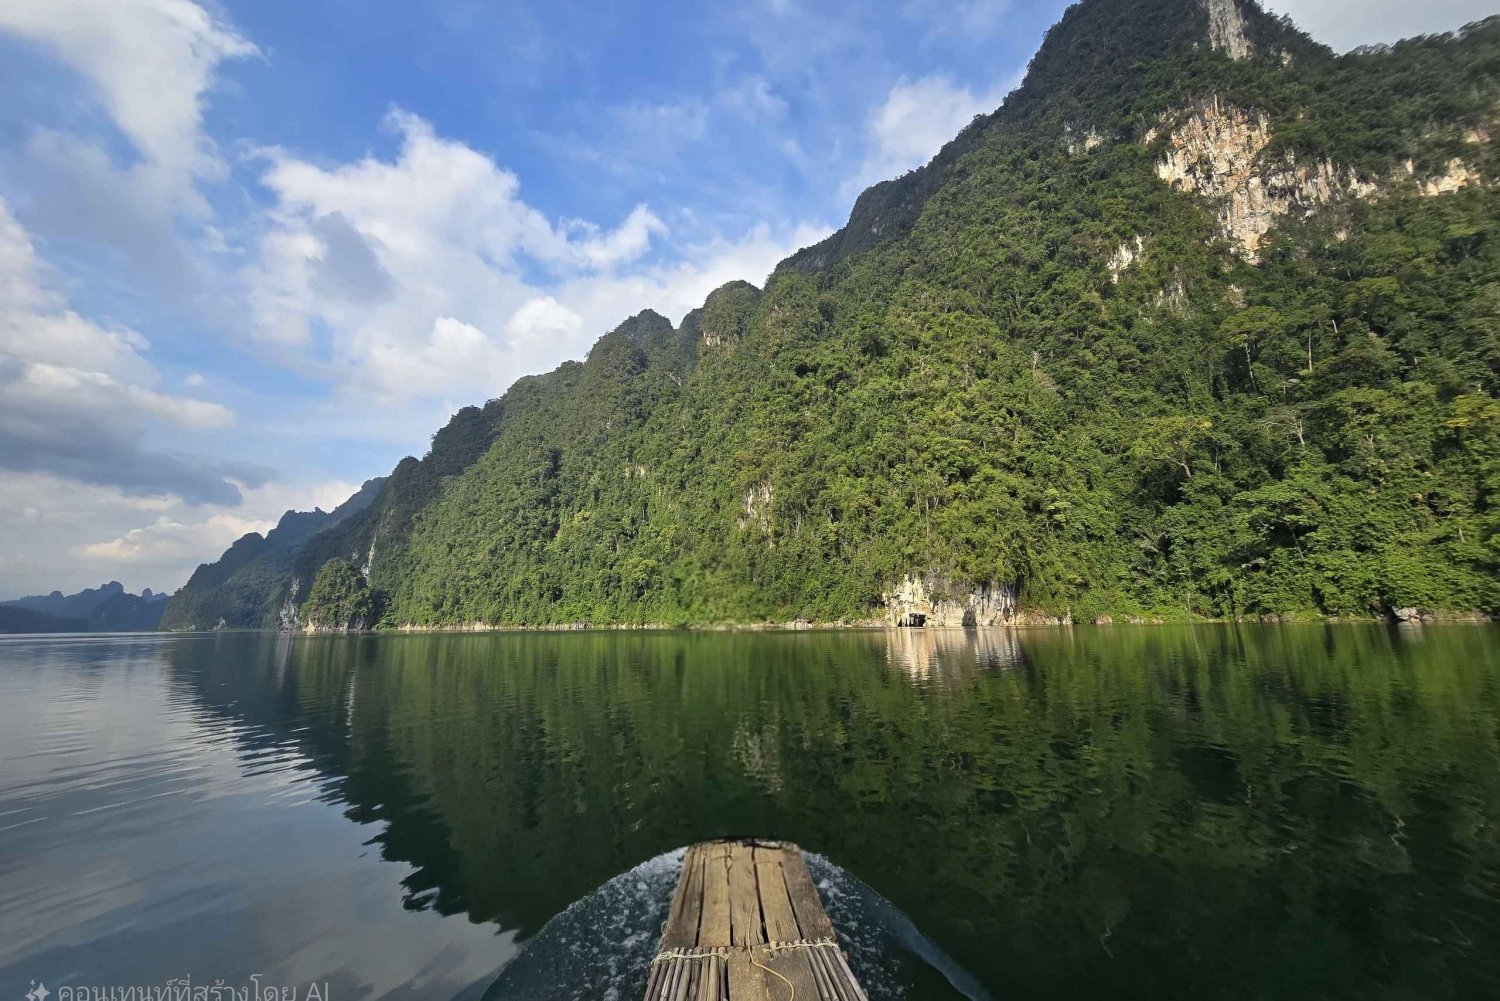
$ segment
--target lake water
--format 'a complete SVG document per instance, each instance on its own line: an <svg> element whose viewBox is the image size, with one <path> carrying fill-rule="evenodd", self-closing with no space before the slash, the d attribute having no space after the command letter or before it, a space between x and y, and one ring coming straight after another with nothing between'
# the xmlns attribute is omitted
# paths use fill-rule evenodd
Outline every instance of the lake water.
<svg viewBox="0 0 1500 1001"><path fill-rule="evenodd" d="M618 633L312 637L261 634L0 639L0 1001L19 1001L30 987L252 983L311 989L333 1001L383 998L638 998L684 845L721 835L754 834L801 843L872 998L1471 998L1500 996L1500 629L1342 626L727 634Z"/></svg>

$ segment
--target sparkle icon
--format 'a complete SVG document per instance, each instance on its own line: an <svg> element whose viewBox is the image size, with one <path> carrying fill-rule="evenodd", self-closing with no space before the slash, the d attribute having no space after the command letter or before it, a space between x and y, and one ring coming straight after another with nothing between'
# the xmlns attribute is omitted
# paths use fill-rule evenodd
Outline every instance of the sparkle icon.
<svg viewBox="0 0 1500 1001"><path fill-rule="evenodd" d="M45 984L38 985L36 981L31 981L31 990L24 996L30 1001L44 1001L52 994L45 986Z"/></svg>

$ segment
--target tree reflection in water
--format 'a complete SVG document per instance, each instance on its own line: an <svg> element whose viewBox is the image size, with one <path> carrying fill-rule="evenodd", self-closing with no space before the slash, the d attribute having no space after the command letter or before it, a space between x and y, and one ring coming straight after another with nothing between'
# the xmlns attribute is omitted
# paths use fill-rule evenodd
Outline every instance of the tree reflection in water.
<svg viewBox="0 0 1500 1001"><path fill-rule="evenodd" d="M205 706L299 743L355 819L381 821L380 851L415 866L403 889L409 903L532 935L553 915L630 866L693 841L748 832L794 840L849 870L899 907L998 996L1305 997L1490 995L1500 982L1496 942L1500 798L1500 644L1492 628L1429 629L1413 636L1368 626L730 634L601 633L321 637L238 635L169 647L176 681Z"/></svg>

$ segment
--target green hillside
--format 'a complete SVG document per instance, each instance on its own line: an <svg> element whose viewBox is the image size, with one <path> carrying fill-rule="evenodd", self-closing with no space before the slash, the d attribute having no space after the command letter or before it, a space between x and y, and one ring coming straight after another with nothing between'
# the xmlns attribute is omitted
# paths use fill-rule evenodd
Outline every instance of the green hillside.
<svg viewBox="0 0 1500 1001"><path fill-rule="evenodd" d="M882 599L910 576L955 605L1014 591L1022 617L1363 616L1410 608L1438 614L1500 611L1500 214L1493 143L1500 89L1500 18L1457 33L1338 57L1246 0L1084 0L1051 30L1023 85L994 115L978 119L927 167L865 192L844 231L784 262L761 291L741 282L723 288L677 327L647 311L598 341L586 361L519 382L500 399L458 415L422 461L404 460L371 506L301 545L277 586L297 600L332 557L364 573L382 626L859 621L900 612Z"/></svg>

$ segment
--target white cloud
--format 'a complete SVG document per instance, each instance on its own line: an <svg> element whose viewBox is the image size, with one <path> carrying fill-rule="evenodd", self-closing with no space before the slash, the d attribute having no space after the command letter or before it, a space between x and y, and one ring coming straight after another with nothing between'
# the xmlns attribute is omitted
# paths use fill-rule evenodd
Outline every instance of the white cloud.
<svg viewBox="0 0 1500 1001"><path fill-rule="evenodd" d="M251 532L264 533L274 526L274 522L241 517L233 514L220 513L198 522L182 522L173 517L161 516L148 526L131 529L121 536L110 540L72 546L72 553L94 563L150 567L212 561L211 553L220 552L237 539Z"/></svg>
<svg viewBox="0 0 1500 1001"><path fill-rule="evenodd" d="M0 467L9 471L51 471L141 494L174 493L196 501L236 497L239 489L227 480L228 466L147 450L142 443L148 426L164 424L188 430L222 427L231 423L233 414L221 404L165 393L154 387L159 378L145 356L150 344L134 330L101 326L80 316L45 283L46 275L28 235L0 199ZM250 470L234 470L248 480L259 478Z"/></svg>
<svg viewBox="0 0 1500 1001"><path fill-rule="evenodd" d="M14 189L26 195L16 206L30 231L45 237L83 240L114 250L114 262L150 282L156 293L187 303L213 280L203 256L220 245L210 208L198 185L225 176L224 162L202 128L207 92L222 61L254 55L256 48L191 0L23 0L0 4L0 31L29 40L79 76L134 153L119 157L109 138L37 126L0 151L0 169Z"/></svg>
<svg viewBox="0 0 1500 1001"><path fill-rule="evenodd" d="M506 327L506 338L517 346L529 344L549 338L575 338L582 333L583 321L579 314L560 303L552 295L544 295L525 301L511 316Z"/></svg>
<svg viewBox="0 0 1500 1001"><path fill-rule="evenodd" d="M735 239L717 238L699 245L684 248L680 262L644 268L633 274L579 279L561 284L555 293L586 319L584 339L569 357L580 357L590 342L632 314L648 307L677 322L690 310L701 305L709 293L732 280L747 280L761 287L774 267L796 250L820 241L832 231L826 226L801 224L789 230L775 229L764 223Z"/></svg>
<svg viewBox="0 0 1500 1001"><path fill-rule="evenodd" d="M1422 3L1413 3L1408 0L1265 0L1264 6L1271 12L1290 15L1300 28L1339 51L1345 51L1363 44L1389 43L1417 35L1447 32L1497 13L1494 0L1428 0Z"/></svg>
<svg viewBox="0 0 1500 1001"><path fill-rule="evenodd" d="M592 341L638 310L650 307L681 317L717 285L734 278L763 279L775 262L800 246L809 230L756 229L740 238L678 248L683 263L649 262L653 241L668 234L666 225L647 205L639 205L613 230L575 219L554 224L522 199L518 179L479 151L435 134L428 122L407 113L393 112L387 120L402 138L394 160L370 158L331 167L313 164L286 150L268 150L264 185L277 197L256 263L245 276L256 336L279 351L282 360L321 375L363 407L372 399L396 406L424 398L479 400L499 394L515 379L583 355ZM379 290L379 294L343 294L351 287Z"/></svg>
<svg viewBox="0 0 1500 1001"><path fill-rule="evenodd" d="M220 61L255 54L256 48L191 0L48 0L0 4L0 29L31 39L49 49L62 61L88 80L114 121L143 157L181 181L218 170L218 159L202 134L203 96Z"/></svg>
<svg viewBox="0 0 1500 1001"><path fill-rule="evenodd" d="M667 226L645 205L638 205L613 233L601 233L592 224L584 224L583 230L591 235L581 243L580 252L594 268L610 268L636 260L646 252L653 236L666 235Z"/></svg>
<svg viewBox="0 0 1500 1001"><path fill-rule="evenodd" d="M885 100L868 118L866 130L867 153L861 166L844 185L841 194L847 198L880 181L896 177L925 164L978 115L992 112L999 107L1008 92L1019 84L1019 77L990 90L978 93L942 75L925 77L914 81L902 78L890 90Z"/></svg>

